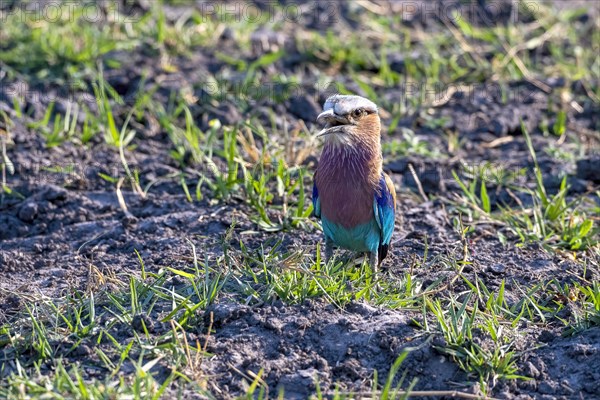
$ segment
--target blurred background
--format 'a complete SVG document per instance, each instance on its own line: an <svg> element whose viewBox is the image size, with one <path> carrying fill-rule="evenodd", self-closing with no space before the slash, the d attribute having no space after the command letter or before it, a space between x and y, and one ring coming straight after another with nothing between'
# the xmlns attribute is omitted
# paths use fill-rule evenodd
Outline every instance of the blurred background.
<svg viewBox="0 0 600 400"><path fill-rule="evenodd" d="M228 198L237 184L238 169L283 165L311 169L318 155L314 123L325 99L333 93L360 94L378 103L384 124L383 147L387 170L397 173L396 183L423 195L444 193L461 188L449 171L493 180L492 203L515 204L515 198L502 189L508 184L534 182L524 171L531 162L522 129L532 134L548 190L557 192L565 176L573 193L585 193L598 182L599 80L599 7L595 1L360 1L205 2L201 1L104 1L98 2L2 1L0 43L0 121L13 132L5 138L4 147L13 145L3 169L6 188L34 179L86 187L111 187L123 176L133 182L132 190L144 194L148 185L181 196L181 182L197 186L195 198ZM269 225L267 211L260 210L261 220ZM16 168L21 174L6 174Z"/></svg>

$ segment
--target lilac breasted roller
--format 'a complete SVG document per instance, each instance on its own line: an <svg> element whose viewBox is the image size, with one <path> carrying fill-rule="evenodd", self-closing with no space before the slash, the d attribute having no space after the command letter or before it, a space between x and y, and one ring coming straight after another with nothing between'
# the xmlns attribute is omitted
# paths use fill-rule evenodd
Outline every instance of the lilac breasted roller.
<svg viewBox="0 0 600 400"><path fill-rule="evenodd" d="M324 129L319 132L318 136L324 139L324 146L314 178L313 197L314 215L321 219L326 245L326 260L331 258L334 246L360 252L368 252L370 265L376 271L388 252L395 223L396 195L394 186L389 176L382 171L381 130L380 118L377 107L372 101L359 96L335 95L326 99L323 112L317 117L317 122L325 124Z"/></svg>

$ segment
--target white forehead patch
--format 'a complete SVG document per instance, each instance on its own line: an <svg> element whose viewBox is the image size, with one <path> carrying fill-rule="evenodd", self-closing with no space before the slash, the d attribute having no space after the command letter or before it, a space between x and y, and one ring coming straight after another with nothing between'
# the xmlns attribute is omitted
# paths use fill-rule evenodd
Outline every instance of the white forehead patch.
<svg viewBox="0 0 600 400"><path fill-rule="evenodd" d="M377 113L377 107L375 103L363 97L351 95L333 95L327 99L323 107L325 112L331 108L336 115L344 115L350 113L354 110L360 108L367 110L367 111Z"/></svg>

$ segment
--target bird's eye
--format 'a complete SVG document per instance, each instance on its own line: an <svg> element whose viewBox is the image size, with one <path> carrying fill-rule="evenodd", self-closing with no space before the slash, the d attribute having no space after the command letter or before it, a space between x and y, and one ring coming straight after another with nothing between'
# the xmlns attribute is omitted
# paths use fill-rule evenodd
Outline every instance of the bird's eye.
<svg viewBox="0 0 600 400"><path fill-rule="evenodd" d="M358 118L362 116L363 114L363 109L362 109L358 108L360 109L355 109L352 113L352 115L354 118Z"/></svg>

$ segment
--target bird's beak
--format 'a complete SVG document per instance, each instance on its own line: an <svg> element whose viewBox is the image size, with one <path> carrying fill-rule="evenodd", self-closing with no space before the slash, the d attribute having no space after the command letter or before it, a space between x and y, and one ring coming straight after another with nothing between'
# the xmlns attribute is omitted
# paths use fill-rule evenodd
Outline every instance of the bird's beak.
<svg viewBox="0 0 600 400"><path fill-rule="evenodd" d="M319 132L317 136L322 136L328 133L332 133L328 129L340 125L345 125L349 123L348 119L342 116L340 116L334 113L333 109L329 109L319 114L317 118L317 122L325 125L324 129Z"/></svg>
<svg viewBox="0 0 600 400"><path fill-rule="evenodd" d="M349 123L347 119L334 113L333 109L330 109L325 111L318 115L317 120L318 123L325 124L334 124L336 125L345 124Z"/></svg>

